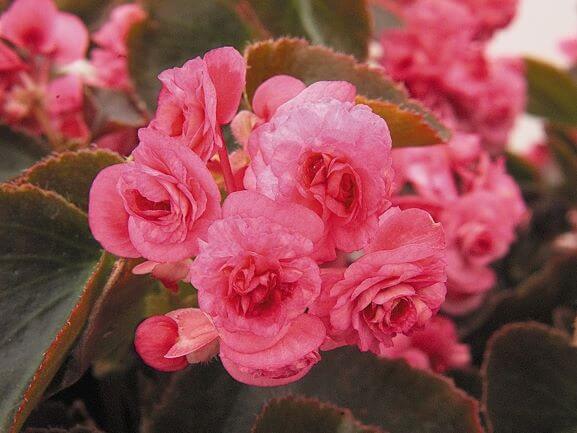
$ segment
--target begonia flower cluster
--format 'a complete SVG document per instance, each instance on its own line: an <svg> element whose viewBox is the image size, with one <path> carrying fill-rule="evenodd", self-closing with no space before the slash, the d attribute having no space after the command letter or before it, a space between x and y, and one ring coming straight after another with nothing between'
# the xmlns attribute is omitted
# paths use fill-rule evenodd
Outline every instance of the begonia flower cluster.
<svg viewBox="0 0 577 433"><path fill-rule="evenodd" d="M133 90L127 64L127 39L130 28L145 18L147 13L137 4L122 5L112 10L110 19L91 36L84 23L75 15L58 10L53 0L15 0L0 17L0 118L3 123L28 134L45 137L53 149L61 150L66 147L66 141L86 144L93 138L100 146L123 152L133 150L125 143L133 132L125 129L93 137L86 113L89 103L85 94L86 87L115 90L126 92ZM88 53L91 38L96 47Z"/></svg>
<svg viewBox="0 0 577 433"><path fill-rule="evenodd" d="M365 105L355 103L356 86L343 81L320 81L308 85L291 76L274 76L260 85L246 110L238 111L245 84L246 65L242 56L232 48L218 48L159 75L162 86L155 115L149 125L139 131L139 144L127 162L103 169L95 179L90 193L89 224L95 237L105 249L119 256L142 260L134 272L152 274L177 291L179 279L191 283L198 290L198 308L186 308L144 320L136 330L135 347L145 363L161 371L174 371L218 356L229 373L240 382L260 386L282 385L303 377L321 358L322 352L347 345L387 357L397 337L417 335L437 315L446 295L445 240L443 228L426 210L393 206L393 158L391 138L386 122ZM468 358L454 340L454 333L433 368L467 362ZM222 130L229 123L240 148L229 154ZM358 259L348 266L352 252ZM485 189L494 180L488 174Z"/></svg>
<svg viewBox="0 0 577 433"><path fill-rule="evenodd" d="M517 9L517 0L466 0L405 0L397 2L393 0L402 23L401 27L384 30L380 37L382 56L377 60L395 80L404 82L413 96L421 100L442 117L446 124L461 132L478 134L484 147L493 154L498 154L504 149L515 120L523 111L525 104L525 84L521 59L506 58L492 59L487 55L487 43L492 35L511 21Z"/></svg>

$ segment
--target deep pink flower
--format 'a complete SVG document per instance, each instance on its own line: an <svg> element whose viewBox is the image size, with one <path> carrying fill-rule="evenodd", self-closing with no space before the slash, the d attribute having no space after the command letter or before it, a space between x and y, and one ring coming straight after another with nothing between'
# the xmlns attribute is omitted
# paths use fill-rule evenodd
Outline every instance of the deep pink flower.
<svg viewBox="0 0 577 433"><path fill-rule="evenodd" d="M104 134L95 139L95 143L98 147L111 150L125 156L130 155L138 143L137 129L133 127L123 127Z"/></svg>
<svg viewBox="0 0 577 433"><path fill-rule="evenodd" d="M386 30L381 37L383 52L381 63L393 78L406 84L413 96L420 99L446 122L460 131L480 134L484 146L493 153L502 152L514 123L515 118L523 112L525 101L525 82L521 61L508 59L489 60L485 52L485 44L478 40L479 34L488 32L487 23L480 24L479 15L495 8L498 2L484 0L478 1L458 2L454 0L417 0L402 8L404 23L403 27ZM495 13L488 12L487 19L498 21ZM485 2L485 7L472 5ZM511 10L516 9L513 3Z"/></svg>
<svg viewBox="0 0 577 433"><path fill-rule="evenodd" d="M35 55L43 55L49 57L59 64L69 63L82 58L88 46L88 31L80 19L74 15L63 12L59 12L52 0L16 0L11 5L2 15L0 19L0 35L16 45Z"/></svg>
<svg viewBox="0 0 577 433"><path fill-rule="evenodd" d="M194 308L186 308L172 311L162 316L154 316L147 319L138 326L135 336L135 346L136 350L146 364L160 371L175 371L183 369L190 363L195 363L207 361L219 353L219 337L210 317L198 309Z"/></svg>
<svg viewBox="0 0 577 433"><path fill-rule="evenodd" d="M178 325L174 320L166 316L154 316L147 319L140 324L136 330L135 337L135 346L136 350L145 363L151 367L161 371L177 371L185 368L188 364L184 356L176 358L165 358L166 353L173 347L178 338Z"/></svg>
<svg viewBox="0 0 577 433"><path fill-rule="evenodd" d="M211 223L220 216L220 193L206 166L194 152L154 131L148 131L140 136L143 140L133 153L134 161L111 166L101 171L93 183L90 194L89 223L95 238L109 251L117 255L127 257L143 257L156 262L174 262L192 257L198 250L198 239L205 235Z"/></svg>
<svg viewBox="0 0 577 433"><path fill-rule="evenodd" d="M246 66L243 58L234 48L226 47L210 51L202 58L198 57L187 62L181 67L163 71L158 77L163 84L159 97L156 115L148 128L159 131L168 136L176 139L182 144L192 148L205 162L212 157L217 147L223 146L220 127L230 122L236 113L244 87Z"/></svg>
<svg viewBox="0 0 577 433"><path fill-rule="evenodd" d="M197 288L200 308L212 316L221 336L221 357L225 366L234 377L246 383L261 385L270 385L287 383L301 377L319 359L317 349L326 336L321 320L306 314L306 309L314 302L320 291L319 268L311 256L324 231L322 221L310 210L295 204L280 204L254 192L243 191L230 194L223 205L223 218L213 223L208 232L207 242L202 241L200 252L193 263L190 272L191 283Z"/></svg>
<svg viewBox="0 0 577 433"><path fill-rule="evenodd" d="M132 27L142 22L147 18L147 14L140 5L131 3L118 6L113 9L108 20L98 31L94 33L93 38L98 47L93 50L91 56L91 61L95 68L97 73L97 84L109 88L121 90L131 90L133 86L128 69L127 58L128 53L127 40L130 31Z"/></svg>
<svg viewBox="0 0 577 433"><path fill-rule="evenodd" d="M47 91L47 108L53 122L55 129L61 132L64 137L86 140L89 136L90 132L84 118L84 85L82 81L78 76L72 75L66 75L61 77L56 78L49 83Z"/></svg>
<svg viewBox="0 0 577 433"><path fill-rule="evenodd" d="M392 174L390 157L391 139L386 123L366 106L353 104L355 93L353 85L345 82L316 82L278 108L270 121L257 128L250 136L248 149L251 157L251 163L245 176L245 187L263 194L281 203L299 203L316 212L325 222L325 233L322 246L316 252L317 258L327 261L335 258L335 248L350 252L364 247L378 226L378 218L389 205L388 199Z"/></svg>
<svg viewBox="0 0 577 433"><path fill-rule="evenodd" d="M324 287L324 291L313 312L329 311L330 327L327 332L332 342L358 345L361 350L380 354L384 348L391 346L393 337L398 334L409 334L422 327L438 310L445 298L445 289L444 236L440 224L434 222L428 213L419 209L402 210L393 207L384 214L374 240L365 249L366 254L347 268L343 278L326 291L330 286ZM332 308L327 297L337 300Z"/></svg>
<svg viewBox="0 0 577 433"><path fill-rule="evenodd" d="M394 359L405 359L412 367L442 373L449 369L466 367L471 361L470 348L465 344L459 344L456 327L450 319L440 316L436 316L422 329L417 331L410 336L400 334L393 338L393 346L384 349L381 355Z"/></svg>
<svg viewBox="0 0 577 433"><path fill-rule="evenodd" d="M480 146L480 141L471 135L457 134L449 145L418 149L400 149L393 152L394 165L396 174L394 203L404 208L417 207L429 211L435 219L443 224L447 241L447 299L442 309L452 314L462 314L477 308L483 300L485 294L495 284L495 275L489 264L505 255L515 237L515 230L527 220L528 213L519 188L511 176L506 173L505 161L501 158L493 159ZM414 194L405 195L403 190L409 184Z"/></svg>

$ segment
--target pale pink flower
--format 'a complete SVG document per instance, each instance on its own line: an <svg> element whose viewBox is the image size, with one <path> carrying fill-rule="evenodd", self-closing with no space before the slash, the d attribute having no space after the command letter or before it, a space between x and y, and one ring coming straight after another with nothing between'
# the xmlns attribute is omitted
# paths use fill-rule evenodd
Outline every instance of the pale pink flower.
<svg viewBox="0 0 577 433"><path fill-rule="evenodd" d="M393 338L393 346L383 349L382 356L393 359L405 359L413 367L438 373L442 373L450 369L467 367L471 361L471 355L468 345L459 343L456 327L450 319L440 316L434 316L424 328L415 332L409 336L400 334Z"/></svg>
<svg viewBox="0 0 577 433"><path fill-rule="evenodd" d="M188 61L181 67L163 71L159 76L163 86L159 95L157 113L147 129L157 130L194 150L204 161L208 161L214 154L217 148L224 145L221 134L221 126L230 122L236 113L245 82L246 65L242 56L233 48L225 47L210 51L202 58L198 57Z"/></svg>
<svg viewBox="0 0 577 433"><path fill-rule="evenodd" d="M134 161L107 167L99 173L91 187L89 209L89 223L95 238L109 251L117 255L127 257L143 257L156 262L174 262L189 258L198 253L198 239L205 235L211 223L220 216L220 193L206 166L194 152L154 131L149 131L141 137L144 139L133 153Z"/></svg>
<svg viewBox="0 0 577 433"><path fill-rule="evenodd" d="M91 56L91 61L97 72L97 84L109 88L121 90L131 90L133 86L128 69L127 57L128 53L127 40L130 31L132 27L142 22L147 18L147 14L140 5L132 3L118 6L113 9L108 20L98 31L94 33L93 38L98 47L93 50Z"/></svg>
<svg viewBox="0 0 577 433"><path fill-rule="evenodd" d="M188 281L188 277L190 265L193 262L189 259L176 262L160 263L150 261L146 261L135 266L132 271L134 275L141 275L150 274L156 279L160 281L166 288L175 293L177 293L179 289L178 283L181 281Z"/></svg>
<svg viewBox="0 0 577 433"><path fill-rule="evenodd" d="M138 326L135 335L135 346L136 350L146 364L160 371L176 371L184 368L189 364L208 361L219 353L219 337L210 317L197 308L186 308L172 311L162 316L154 316L147 319Z"/></svg>
<svg viewBox="0 0 577 433"><path fill-rule="evenodd" d="M409 334L424 326L438 310L444 300L446 291L445 284L444 241L443 230L440 224L434 222L428 213L419 209L402 210L393 207L384 214L374 240L368 245L363 256L345 270L343 278L331 287L327 284L313 312L329 311L330 326L327 331L331 341L326 342L334 347L333 342L356 345L363 351L372 351L380 355L383 349L392 345L392 338L398 334ZM330 301L327 297L336 299L334 306L330 308Z"/></svg>
<svg viewBox="0 0 577 433"><path fill-rule="evenodd" d="M280 204L254 192L243 191L230 194L223 205L223 218L213 223L208 232L207 242L201 241L201 249L190 269L191 283L197 288L200 308L212 317L221 337L221 357L225 366L235 378L248 384L267 385L287 383L304 375L319 358L317 350L325 337L324 326L320 320L305 313L320 293L319 268L311 256L323 232L323 224L319 217L309 210L296 204Z"/></svg>
<svg viewBox="0 0 577 433"><path fill-rule="evenodd" d="M246 188L263 194L281 203L299 203L316 212L323 220L325 224L323 243L316 252L316 258L325 261L335 259L335 247L348 252L364 248L378 226L378 218L389 205L388 200L392 175L390 154L391 138L385 121L363 105L354 105L355 90L351 84L344 82L316 82L278 108L270 120L259 127L250 135L248 150L251 157L251 163L246 173L244 183Z"/></svg>

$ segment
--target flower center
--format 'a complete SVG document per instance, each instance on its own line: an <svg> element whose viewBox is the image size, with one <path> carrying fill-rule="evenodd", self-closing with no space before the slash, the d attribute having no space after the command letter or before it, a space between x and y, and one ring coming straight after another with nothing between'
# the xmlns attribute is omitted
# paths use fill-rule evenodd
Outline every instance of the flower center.
<svg viewBox="0 0 577 433"><path fill-rule="evenodd" d="M288 291L286 285L280 282L279 273L279 269L275 267L271 268L262 258L252 256L244 258L237 266L225 266L222 271L228 275L229 284L228 289L227 296L237 314L247 317L258 315L273 305L278 305L287 295Z"/></svg>

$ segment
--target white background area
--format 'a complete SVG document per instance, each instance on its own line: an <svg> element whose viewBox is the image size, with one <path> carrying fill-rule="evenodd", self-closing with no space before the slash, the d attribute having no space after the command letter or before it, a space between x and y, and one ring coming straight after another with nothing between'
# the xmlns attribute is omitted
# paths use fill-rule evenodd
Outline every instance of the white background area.
<svg viewBox="0 0 577 433"><path fill-rule="evenodd" d="M529 55L541 58L562 66L568 63L558 47L560 40L577 35L577 0L520 0L520 6L515 20L509 27L496 35L490 45L490 52L492 56L511 55ZM529 116L525 116L518 121L510 141L512 149L521 149L531 145L542 137L542 129L539 121Z"/></svg>

